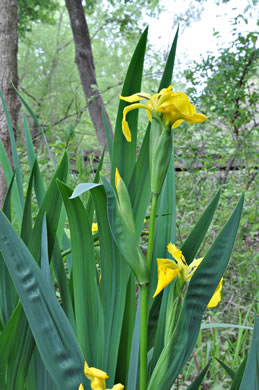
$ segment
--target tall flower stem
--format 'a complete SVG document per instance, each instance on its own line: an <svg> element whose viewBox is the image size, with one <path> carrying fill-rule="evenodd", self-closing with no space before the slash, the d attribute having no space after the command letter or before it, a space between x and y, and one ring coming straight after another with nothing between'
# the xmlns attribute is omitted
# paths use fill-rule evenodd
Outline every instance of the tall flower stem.
<svg viewBox="0 0 259 390"><path fill-rule="evenodd" d="M147 390L147 355L148 333L148 299L149 285L142 285L140 293L141 314L140 323L140 390ZM147 254L147 262L150 269L151 269L152 256L153 252L154 243L155 227L156 215L158 200L158 194L152 194L151 212L150 216L149 231L148 247Z"/></svg>
<svg viewBox="0 0 259 390"><path fill-rule="evenodd" d="M148 285L141 286L140 297L141 312L140 317L140 390L146 390L147 388L147 346L148 336L147 338L148 332L147 333L148 327Z"/></svg>
<svg viewBox="0 0 259 390"><path fill-rule="evenodd" d="M155 227L156 216L158 200L159 195L157 194L152 194L151 213L150 215L149 232L148 246L147 253L147 262L150 269L151 269L152 258L153 252L154 243Z"/></svg>

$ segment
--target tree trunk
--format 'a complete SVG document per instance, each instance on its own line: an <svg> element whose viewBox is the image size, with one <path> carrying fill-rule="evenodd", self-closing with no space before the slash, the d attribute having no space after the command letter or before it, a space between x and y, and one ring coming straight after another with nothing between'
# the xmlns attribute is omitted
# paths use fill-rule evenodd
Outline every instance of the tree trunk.
<svg viewBox="0 0 259 390"><path fill-rule="evenodd" d="M112 127L110 122L101 96L98 90L97 85L96 75L89 31L85 16L84 9L82 5L82 0L66 0L66 6L69 12L70 22L73 34L75 46L75 61L77 65L86 101L91 119L95 128L98 139L101 146L104 146L106 139L105 131L102 116L102 111L103 109L110 127L110 131L112 132Z"/></svg>
<svg viewBox="0 0 259 390"><path fill-rule="evenodd" d="M20 104L16 94L13 88L12 83L17 87L18 81L17 61L18 39L18 34L17 29L18 25L17 6L17 0L1 0L0 21L0 89L3 95L10 117L14 132L16 135L16 129ZM0 138L4 146L9 159L12 165L11 148L7 124L2 104L0 101ZM7 185L4 176L2 168L0 163L0 208L2 208L7 190Z"/></svg>

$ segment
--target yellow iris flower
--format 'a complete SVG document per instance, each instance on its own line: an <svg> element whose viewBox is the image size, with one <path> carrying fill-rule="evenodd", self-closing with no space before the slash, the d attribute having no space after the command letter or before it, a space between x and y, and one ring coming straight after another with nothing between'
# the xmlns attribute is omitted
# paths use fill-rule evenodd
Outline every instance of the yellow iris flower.
<svg viewBox="0 0 259 390"><path fill-rule="evenodd" d="M123 390L124 388L123 384L118 384L114 385L112 389L106 389L106 379L108 379L108 377L107 373L99 369L93 367L89 367L87 363L88 362L85 362L84 369L84 373L87 379L89 379L91 383L91 389L94 390ZM82 383L79 386L78 390L84 390Z"/></svg>
<svg viewBox="0 0 259 390"><path fill-rule="evenodd" d="M135 109L144 108L146 111L150 122L152 122L152 111L162 116L163 121L166 126L170 124L172 129L178 127L182 121L187 121L189 124L202 122L206 120L206 116L195 111L195 107L190 102L186 94L182 92L173 92L171 84L168 88L163 88L160 92L153 95L153 96L147 93L137 93L127 97L120 97L120 99L133 104L125 107L123 111L122 130L125 137L128 142L131 142L131 134L126 117L127 113ZM147 104L135 103L143 99L147 99Z"/></svg>
<svg viewBox="0 0 259 390"><path fill-rule="evenodd" d="M157 296L169 283L175 279L178 275L182 277L185 281L190 280L203 258L194 259L190 265L188 265L181 251L173 244L169 242L168 247L168 252L172 255L175 260L157 258L158 272L158 281L157 288L155 292L153 297ZM221 299L221 294L223 278L222 277L207 307L209 308L217 306Z"/></svg>

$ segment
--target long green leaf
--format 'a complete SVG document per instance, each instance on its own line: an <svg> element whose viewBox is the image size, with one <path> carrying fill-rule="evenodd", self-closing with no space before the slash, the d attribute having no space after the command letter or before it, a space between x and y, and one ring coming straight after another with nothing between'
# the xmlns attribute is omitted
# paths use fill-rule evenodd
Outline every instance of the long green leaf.
<svg viewBox="0 0 259 390"><path fill-rule="evenodd" d="M228 374L232 379L234 378L235 374L233 370L222 361L220 359L216 358L216 359Z"/></svg>
<svg viewBox="0 0 259 390"><path fill-rule="evenodd" d="M128 114L127 118L132 134L132 142L127 142L122 132L122 128L121 126L124 107L128 104L124 101L120 100L118 110L115 128L112 159L111 183L114 183L115 170L117 167L126 185L128 185L131 176L135 165L136 156L137 134L138 110L134 110ZM146 28L141 37L134 52L127 72L122 90L122 96L128 96L140 91L142 77L144 58L146 46L148 29Z"/></svg>
<svg viewBox="0 0 259 390"><path fill-rule="evenodd" d="M40 247L39 243L41 239L41 235L42 221L45 212L47 216L48 238L48 242L49 256L51 258L52 253L54 246L60 213L61 212L62 200L58 189L56 183L57 178L65 182L67 178L68 172L68 156L66 151L53 177L46 193L39 212L36 219L31 237L28 245L34 258L39 262L40 254Z"/></svg>
<svg viewBox="0 0 259 390"><path fill-rule="evenodd" d="M192 383L190 386L188 386L187 390L199 390L199 388L202 383L203 379L205 376L208 370L211 361L209 361L207 365L205 367L200 373L197 377Z"/></svg>
<svg viewBox="0 0 259 390"><path fill-rule="evenodd" d="M10 317L17 303L18 298L17 297L17 293L15 289L6 266L3 260L1 253L0 254L0 304L1 316L3 320L3 324L6 324ZM3 211L9 220L11 221L11 194L14 182L15 172L9 185L8 190L3 207Z"/></svg>
<svg viewBox="0 0 259 390"><path fill-rule="evenodd" d="M54 168L56 167L55 161L52 153L49 147L47 139L43 130L36 116L33 111L25 100L16 88L13 86L16 92L16 93L31 116L38 127L43 137L44 141L46 145L47 151Z"/></svg>
<svg viewBox="0 0 259 390"><path fill-rule="evenodd" d="M5 215L6 215L10 222L11 222L11 198L13 187L15 176L15 171L13 174L10 182L8 188L4 203L3 207L3 211Z"/></svg>
<svg viewBox="0 0 259 390"><path fill-rule="evenodd" d="M72 390L77 389L80 383L85 383L83 372L83 366L84 360L72 329L65 315L48 283L27 248L18 236L4 215L0 212L0 249L13 280L21 301L43 361L53 379L59 388L66 390Z"/></svg>
<svg viewBox="0 0 259 390"><path fill-rule="evenodd" d="M1 163L5 178L8 186L9 186L13 176L13 171L10 163L7 156L5 149L1 140L0 141L0 163ZM23 208L21 203L17 186L17 182L16 181L13 185L13 190L12 188L13 196L13 209L15 210L18 223L19 227L20 225L22 220Z"/></svg>
<svg viewBox="0 0 259 390"><path fill-rule="evenodd" d="M259 386L259 321L256 315L255 314L254 321L254 328L251 346L249 352L245 368L244 373L240 387L240 390L245 390L249 389L254 390L258 390Z"/></svg>
<svg viewBox="0 0 259 390"><path fill-rule="evenodd" d="M22 180L20 165L17 152L15 139L11 122L7 107L5 103L4 98L0 89L0 97L2 101L3 106L6 118L9 135L11 144L12 156L14 167L16 171L16 179L17 183L20 202L22 207L24 206L24 198Z"/></svg>
<svg viewBox="0 0 259 390"><path fill-rule="evenodd" d="M159 200L157 215L157 221L153 254L151 274L150 290L149 299L149 304L153 301L152 297L155 291L157 282L157 263L156 261L157 257L168 257L167 246L170 241L175 242L176 234L176 197L175 186L174 165L173 152L172 156L165 181L163 187Z"/></svg>
<svg viewBox="0 0 259 390"><path fill-rule="evenodd" d="M167 307L170 290L170 285L163 293L162 301L160 296L154 300L152 297L156 288L157 278L157 263L156 261L157 257L167 257L167 246L170 241L175 242L176 228L176 201L173 152L172 155L168 171L159 200L157 221L151 273L151 278L149 296L149 305L153 304L150 314L150 323L155 332L153 356L149 368L149 372L151 373L164 346L167 313L169 310ZM159 309L159 315L157 313ZM151 339L149 342L152 343Z"/></svg>
<svg viewBox="0 0 259 390"><path fill-rule="evenodd" d="M219 190L209 204L203 213L191 232L185 241L181 249L183 253L188 264L192 262L200 246L207 232L215 212L219 199L221 190Z"/></svg>
<svg viewBox="0 0 259 390"><path fill-rule="evenodd" d="M138 235L140 234L142 227L148 204L150 197L150 183L149 160L149 141L150 125L148 125L141 147L135 167L131 177L129 187L128 187L130 196L132 203L133 212L135 217L136 230ZM178 35L178 28L173 41L173 42L165 67L160 85L158 91L169 86L172 80L175 58Z"/></svg>
<svg viewBox="0 0 259 390"><path fill-rule="evenodd" d="M106 192L107 196L108 217L109 223L113 238L121 253L131 268L140 284L144 284L149 282L149 269L141 251L139 247L138 239L131 229L129 229L126 223L121 215L116 197L113 189L111 185L107 182L105 178L102 178Z"/></svg>
<svg viewBox="0 0 259 390"><path fill-rule="evenodd" d="M26 145L28 158L30 169L32 170L36 156L35 155L33 144L29 128L29 126L25 113L23 112L24 129Z"/></svg>
<svg viewBox="0 0 259 390"><path fill-rule="evenodd" d="M48 230L49 256L51 256L53 245L55 241L56 231L62 201L54 179L58 177L65 180L67 176L68 166L68 160L66 154L65 154L56 172L44 199L42 206L36 220L29 242L29 247L37 260L40 261L41 245L40 246L41 238L42 220L45 213L47 213L48 223L49 228ZM10 371L12 374L12 382L10 386L19 389L23 389L24 383L31 358L31 354L34 347L34 341L26 319L23 312L20 316L20 320L21 326L19 330L20 337L17 338L16 343L16 347L17 351L14 357L10 358ZM37 161L35 161L35 166L37 169ZM36 169L34 173L38 173ZM27 214L30 216L28 210Z"/></svg>
<svg viewBox="0 0 259 390"><path fill-rule="evenodd" d="M48 251L47 225L46 219L46 215L44 215L43 220L42 227L41 250L41 267L42 273L45 277L54 293L55 293L55 289L51 275L49 264ZM54 390L56 387L53 382L41 358L40 354L37 354L38 356L35 355L35 359L37 356L37 390L46 390L50 389L50 388Z"/></svg>
<svg viewBox="0 0 259 390"><path fill-rule="evenodd" d="M128 375L127 390L136 390L137 388L138 373L139 361L139 356L140 334L140 300L137 307L137 310L136 317L133 336L132 340L131 351L130 361Z"/></svg>
<svg viewBox="0 0 259 390"><path fill-rule="evenodd" d="M149 147L150 125L149 125L146 132L139 154L138 158L133 171L128 189L132 204L133 214L135 218L136 232L139 237L143 226L144 220L146 213L151 192L150 182L149 161Z"/></svg>
<svg viewBox="0 0 259 390"><path fill-rule="evenodd" d="M167 60L163 74L159 87L158 91L159 91L163 88L167 88L171 83L172 82L173 74L175 59L177 44L179 31L179 27L178 27L176 32L174 38L169 54Z"/></svg>
<svg viewBox="0 0 259 390"><path fill-rule="evenodd" d="M35 165L34 163L29 180L27 191L24 208L23 212L23 216L21 228L21 237L27 246L32 232L32 190L35 171Z"/></svg>
<svg viewBox="0 0 259 390"><path fill-rule="evenodd" d="M105 114L103 110L102 111L102 116L104 124L105 131L107 142L108 149L109 153L110 162L112 161L113 145L113 139L109 125Z"/></svg>
<svg viewBox="0 0 259 390"><path fill-rule="evenodd" d="M23 335L22 329L23 325L21 321L20 321L22 313L23 313L22 306L18 304L8 321L3 330L0 336L0 349L1 353L0 358L0 380L3 390L12 390L13 388L11 382L15 373L11 366L15 366L15 361L18 351L17 345L16 341L19 336ZM8 360L10 360L9 366L8 364ZM12 358L12 360L9 359Z"/></svg>
<svg viewBox="0 0 259 390"><path fill-rule="evenodd" d="M94 202L98 226L98 234L100 245L100 262L101 274L100 291L103 308L104 322L104 332L105 338L104 342L105 348L103 356L103 362L102 366L105 371L109 372L108 387L114 383L117 363L120 340L123 342L120 338L125 307L126 289L130 273L130 269L122 257L112 237L107 216L107 198L103 185L92 183L82 183L77 186L72 195L71 199L81 195L90 190ZM124 355L123 364L125 364L126 358ZM120 381L124 383L126 381L120 378ZM135 318L135 306L133 315ZM128 338L126 343L130 342Z"/></svg>
<svg viewBox="0 0 259 390"><path fill-rule="evenodd" d="M220 233L191 279L185 298L181 314L176 328L170 340L162 352L155 368L152 374L148 388L148 390L153 390L159 388L170 388L190 355L196 342L199 331L203 313L221 278L224 272L229 260L235 240L240 219L244 199L243 195L229 220Z"/></svg>
<svg viewBox="0 0 259 390"><path fill-rule="evenodd" d="M128 372L130 361L130 356L132 340L136 315L136 284L135 277L133 273L131 273L129 281L128 280L126 299L121 335L119 343L119 348L118 361L116 373L116 378L115 382L124 383L128 376Z"/></svg>
<svg viewBox="0 0 259 390"><path fill-rule="evenodd" d="M64 266L60 248L57 239L55 241L52 258L52 262L53 268L55 273L58 286L62 303L62 306L69 320L71 325L74 330L76 329L75 324L74 312L73 308L72 299L70 292L67 278L66 273Z"/></svg>
<svg viewBox="0 0 259 390"><path fill-rule="evenodd" d="M98 234L100 246L100 260L101 274L100 291L103 308L104 322L104 346L103 367L109 374L109 378L107 382L107 386L112 387L115 381L115 376L118 359L118 354L120 342L127 344L130 340L130 334L126 341L121 339L121 335L123 323L124 311L128 310L129 322L135 315L135 306L132 314L131 307L125 306L126 298L126 293L129 277L131 273L128 266L122 257L112 237L109 225L107 213L107 200L105 191L103 186L96 186L91 189L91 193L95 207L98 226ZM125 384L125 378L123 378L123 372L121 372L120 382ZM127 364L127 354L123 358L123 365Z"/></svg>
<svg viewBox="0 0 259 390"><path fill-rule="evenodd" d="M249 326L240 325L236 324L228 323L207 323L209 324L204 323L202 324L201 325L201 329L205 329L222 328L232 328L243 329L247 329L252 330L253 328Z"/></svg>
<svg viewBox="0 0 259 390"><path fill-rule="evenodd" d="M233 378L233 379L230 390L239 390L240 388L240 386L243 376L247 361L247 355L243 360Z"/></svg>
<svg viewBox="0 0 259 390"><path fill-rule="evenodd" d="M77 334L79 342L86 360L90 365L100 367L100 363L102 359L104 330L103 327L103 316L97 282L96 263L94 253L94 249L90 225L86 211L79 197L70 199L73 191L67 186L60 181L57 181L58 187L63 199L64 204L67 212L70 228L71 235L72 261L73 266L72 271L74 295L75 315Z"/></svg>
<svg viewBox="0 0 259 390"><path fill-rule="evenodd" d="M32 170L34 165L35 165L36 156L34 150L30 132L27 120L25 115L23 112L24 122L24 129L26 145L28 158L29 162L30 170ZM36 164L34 180L34 186L37 199L39 207L41 205L44 197L45 191L38 164Z"/></svg>

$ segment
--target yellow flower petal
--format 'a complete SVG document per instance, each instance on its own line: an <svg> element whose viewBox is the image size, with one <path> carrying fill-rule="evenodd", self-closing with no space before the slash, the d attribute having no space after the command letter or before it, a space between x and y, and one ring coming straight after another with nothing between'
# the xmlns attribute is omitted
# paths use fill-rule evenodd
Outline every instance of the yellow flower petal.
<svg viewBox="0 0 259 390"><path fill-rule="evenodd" d="M115 176L115 186L118 191L118 182L121 178L118 170L116 167Z"/></svg>
<svg viewBox="0 0 259 390"><path fill-rule="evenodd" d="M167 247L168 251L172 256L178 263L181 268L188 265L187 264L186 261L183 255L181 250L178 249L175 245L170 242Z"/></svg>
<svg viewBox="0 0 259 390"><path fill-rule="evenodd" d="M146 110L147 115L150 122L152 122L152 111L148 110Z"/></svg>
<svg viewBox="0 0 259 390"><path fill-rule="evenodd" d="M185 269L184 276L185 280L190 280L197 268L200 264L203 259L204 258L200 258L198 259L194 259L190 265Z"/></svg>
<svg viewBox="0 0 259 390"><path fill-rule="evenodd" d="M93 367L89 367L87 363L88 362L85 362L84 369L84 373L87 378L91 380L89 377L95 377L101 379L107 379L108 377L107 373L99 369Z"/></svg>
<svg viewBox="0 0 259 390"><path fill-rule="evenodd" d="M122 121L122 130L125 137L128 142L131 142L131 133L129 128L128 123L124 118Z"/></svg>
<svg viewBox="0 0 259 390"><path fill-rule="evenodd" d="M121 384L117 384L113 386L111 390L123 390L124 388L125 387ZM107 390L109 390L108 388Z"/></svg>
<svg viewBox="0 0 259 390"><path fill-rule="evenodd" d="M92 235L96 233L98 230L98 224L96 223L92 223L91 232L92 230Z"/></svg>
<svg viewBox="0 0 259 390"><path fill-rule="evenodd" d="M101 379L107 379L108 377L107 373L106 373L103 371L99 369L93 367L89 367L85 372L85 375L88 377L93 377Z"/></svg>
<svg viewBox="0 0 259 390"><path fill-rule="evenodd" d="M171 128L172 129L174 129L178 127L183 121L183 119L178 119L180 120L176 120L173 124Z"/></svg>
<svg viewBox="0 0 259 390"><path fill-rule="evenodd" d="M89 367L87 363L88 362L85 362L84 367L84 373L86 377L90 380L91 384L91 389L94 390L108 390L110 389L106 389L106 380L108 377L107 373L99 369L97 369L93 367ZM117 384L113 386L111 390L123 390L124 386L121 384ZM81 383L78 389L79 390L84 390L84 388L82 384Z"/></svg>
<svg viewBox="0 0 259 390"><path fill-rule="evenodd" d="M149 99L147 100L151 99L151 95L150 94L139 92L141 93L137 93L127 97L120 96L120 99L131 103L136 102L143 99Z"/></svg>
<svg viewBox="0 0 259 390"><path fill-rule="evenodd" d="M159 259L158 257L157 261L158 271L158 281L156 290L153 296L153 298L156 296L177 276L180 271L180 269L176 263L172 260L166 259Z"/></svg>
<svg viewBox="0 0 259 390"><path fill-rule="evenodd" d="M222 277L211 299L209 302L207 307L210 308L217 306L221 299L221 294L223 279Z"/></svg>
<svg viewBox="0 0 259 390"><path fill-rule="evenodd" d="M128 113L129 112L135 109L142 108L144 108L146 111L150 109L145 105L140 103L136 103L125 107L123 111L122 128L123 133L125 137L128 142L131 142L131 133L129 128L128 123L126 120L126 116Z"/></svg>
<svg viewBox="0 0 259 390"><path fill-rule="evenodd" d="M202 122L206 120L206 116L202 114L197 113L193 104L191 104L187 95L182 92L172 92L171 97L161 104L159 106L158 111L165 113L169 120L172 124L172 128L175 128L179 126L181 122L180 121L184 120L191 124L192 123L197 123Z"/></svg>

